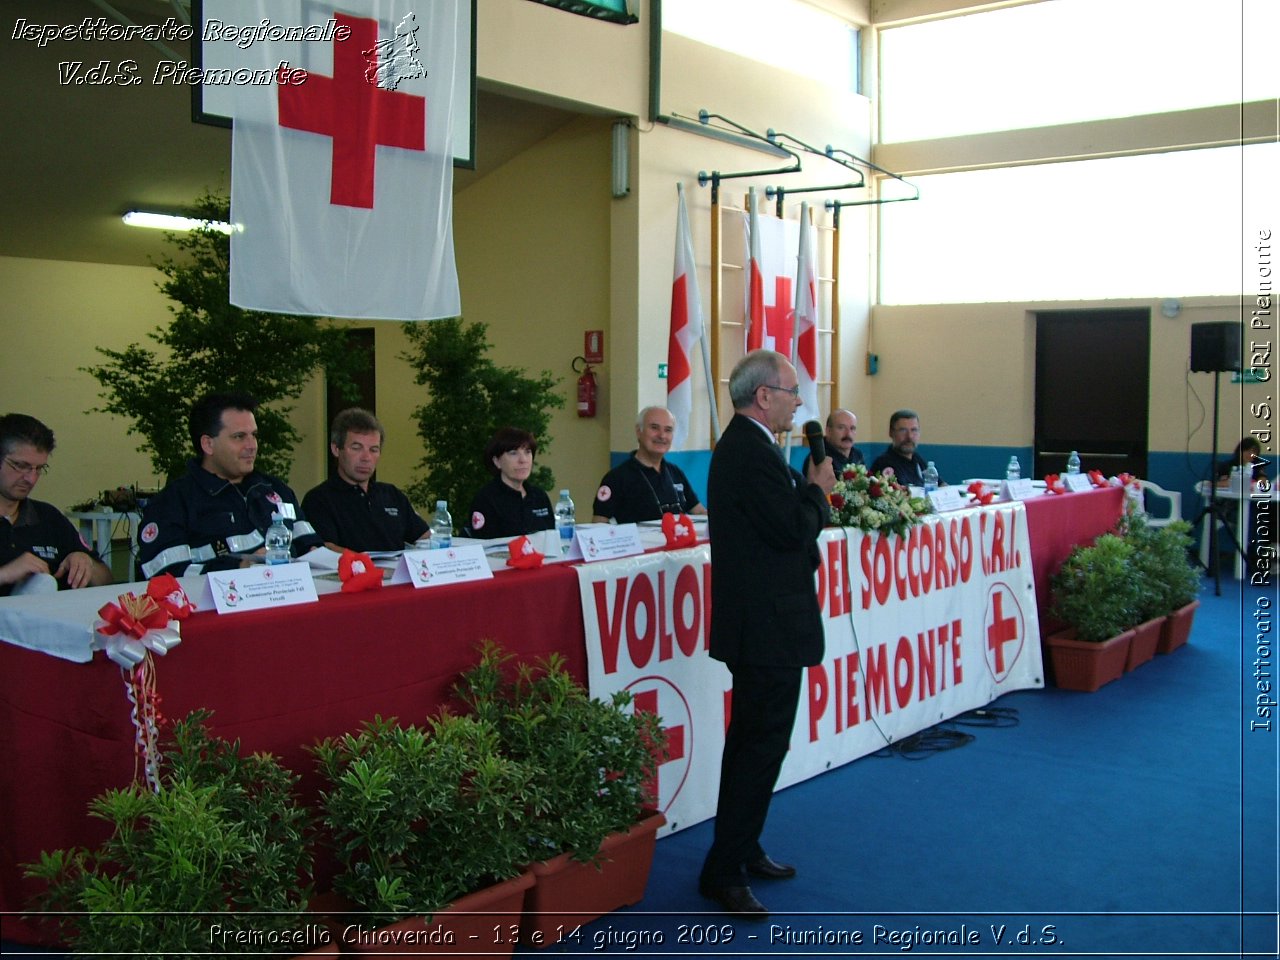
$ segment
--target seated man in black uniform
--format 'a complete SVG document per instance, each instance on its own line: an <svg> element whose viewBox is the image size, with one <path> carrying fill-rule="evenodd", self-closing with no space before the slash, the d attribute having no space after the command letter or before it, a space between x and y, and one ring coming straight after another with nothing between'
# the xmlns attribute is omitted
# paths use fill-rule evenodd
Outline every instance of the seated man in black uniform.
<svg viewBox="0 0 1280 960"><path fill-rule="evenodd" d="M191 575L248 565L243 555L262 551L273 513L279 513L293 534L291 552L295 558L323 544L321 539L305 520L293 492L282 480L254 471L258 446L254 399L243 393L210 394L194 403L188 426L196 455L188 464L187 473L171 480L145 507L139 539L139 558L143 575L150 579L158 574Z"/></svg>
<svg viewBox="0 0 1280 960"><path fill-rule="evenodd" d="M6 522L0 528L0 596L8 596L12 592L40 591L111 584L111 571L90 549L71 522L53 505L28 497L48 468L48 459L55 446L54 433L36 418L23 414L10 413L0 418L0 514Z"/></svg>
<svg viewBox="0 0 1280 960"><path fill-rule="evenodd" d="M838 480L843 469L850 464L864 464L863 452L854 445L857 429L857 417L851 411L841 408L832 411L826 419L823 443L827 457L832 460L833 468ZM807 470L811 455L806 462L805 470Z"/></svg>
<svg viewBox="0 0 1280 960"><path fill-rule="evenodd" d="M593 522L627 523L661 519L664 513L683 514L703 514L707 513L682 470L665 460L674 433L674 417L666 408L651 405L640 412L636 427L638 446L629 459L608 472L601 481L593 506Z"/></svg>
<svg viewBox="0 0 1280 960"><path fill-rule="evenodd" d="M349 408L335 415L330 434L330 450L336 460L336 473L323 483L310 490L302 500L304 513L328 547L339 552L346 549L363 552L398 550L427 536L428 525L414 510L405 494L391 484L372 480L385 438L385 430L373 414L361 408Z"/></svg>
<svg viewBox="0 0 1280 960"><path fill-rule="evenodd" d="M920 432L918 413L909 409L902 409L891 414L889 430L891 446L874 461L869 469L870 474L880 474L890 467L896 480L903 485L923 486L923 473L928 465L916 450Z"/></svg>

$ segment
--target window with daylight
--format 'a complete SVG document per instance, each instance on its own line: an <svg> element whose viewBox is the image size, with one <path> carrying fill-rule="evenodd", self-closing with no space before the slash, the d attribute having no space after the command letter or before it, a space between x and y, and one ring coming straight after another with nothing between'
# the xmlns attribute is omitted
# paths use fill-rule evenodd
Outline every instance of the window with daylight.
<svg viewBox="0 0 1280 960"><path fill-rule="evenodd" d="M627 0L533 0L546 5L559 8L569 12L598 19L627 24L638 22L638 18L628 11Z"/></svg>
<svg viewBox="0 0 1280 960"><path fill-rule="evenodd" d="M921 201L883 207L880 214L880 303L919 304L1240 295L1242 236L1254 221L1277 223L1277 186L1273 171L1280 167L1280 143L1261 144L972 171L912 178L921 190Z"/></svg>
<svg viewBox="0 0 1280 960"><path fill-rule="evenodd" d="M1201 0L1055 0L883 29L880 34L880 141L894 143L1158 113L1268 99L1280 95L1280 72L1274 69L1274 52L1264 39L1280 36L1280 5L1273 0L1242 0L1210 5Z"/></svg>
<svg viewBox="0 0 1280 960"><path fill-rule="evenodd" d="M858 92L859 32L855 26L802 0L668 0L662 7L662 28L705 44L820 81L833 88Z"/></svg>

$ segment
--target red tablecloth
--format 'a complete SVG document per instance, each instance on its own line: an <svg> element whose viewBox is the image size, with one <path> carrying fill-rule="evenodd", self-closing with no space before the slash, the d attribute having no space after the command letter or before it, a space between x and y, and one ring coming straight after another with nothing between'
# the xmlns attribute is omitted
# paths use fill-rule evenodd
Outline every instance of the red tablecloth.
<svg viewBox="0 0 1280 960"><path fill-rule="evenodd" d="M1090 543L1098 536L1111 530L1121 517L1124 499L1123 487L1111 487L1080 493L1041 496L1025 502L1038 610L1042 635L1047 635L1063 625L1048 615L1051 602L1049 582L1076 543Z"/></svg>
<svg viewBox="0 0 1280 960"><path fill-rule="evenodd" d="M501 574L493 581L419 590L405 585L362 594L327 594L316 605L227 615L197 614L183 624L183 642L166 657L156 659L161 712L176 718L199 706L215 711L210 725L221 736L240 739L245 750L271 752L304 776L303 790L310 794L318 783L306 747L321 738L350 731L375 714L420 722L451 700L451 687L460 672L475 661L475 642L490 637L524 659L561 652L572 674L585 681L585 649L576 573L564 565ZM37 859L41 850L78 844L94 846L109 833L106 825L86 816L87 801L106 788L127 785L134 773L133 730L120 669L101 655L89 663L74 663L0 642L0 910L18 910L34 888L21 877L21 864ZM4 938L36 943L34 931L13 915L0 920Z"/></svg>
<svg viewBox="0 0 1280 960"><path fill-rule="evenodd" d="M455 677L474 661L475 643L490 637L520 657L533 658L560 651L575 677L586 679L586 656L577 578L572 568L560 565L534 571L502 573L493 581L419 590L404 586L368 593L324 596L314 605L231 615L197 614L183 625L183 644L156 663L162 714L176 718L199 706L213 710L212 727L221 736L240 739L247 750L272 752L304 776L304 792L316 788L312 761L304 748L322 737L348 732L375 714L420 722L448 702ZM106 825L86 817L87 802L105 788L127 785L134 773L133 731L120 670L102 655L87 664L73 663L0 642L0 911L18 911L33 889L21 876L20 864L35 860L42 849L97 844L107 833ZM1042 627L1047 621L1048 580L1075 543L1088 541L1111 527L1120 515L1123 491L1114 489L1027 501L1027 520ZM3 917L3 937L33 943L35 934L15 916Z"/></svg>

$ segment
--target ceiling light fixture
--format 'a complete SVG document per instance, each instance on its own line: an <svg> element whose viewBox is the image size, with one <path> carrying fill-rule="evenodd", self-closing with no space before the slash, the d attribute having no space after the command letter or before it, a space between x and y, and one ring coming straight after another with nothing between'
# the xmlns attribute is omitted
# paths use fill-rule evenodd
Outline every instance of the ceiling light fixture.
<svg viewBox="0 0 1280 960"><path fill-rule="evenodd" d="M124 223L131 226L178 231L189 231L207 227L229 235L233 229L230 223L219 221L208 221L176 215L142 211L129 211L122 216Z"/></svg>

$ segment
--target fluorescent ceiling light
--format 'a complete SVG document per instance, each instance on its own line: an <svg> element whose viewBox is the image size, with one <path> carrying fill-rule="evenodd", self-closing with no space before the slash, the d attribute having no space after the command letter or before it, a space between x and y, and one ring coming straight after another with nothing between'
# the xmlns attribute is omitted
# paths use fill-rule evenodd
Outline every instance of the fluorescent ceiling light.
<svg viewBox="0 0 1280 960"><path fill-rule="evenodd" d="M229 223L218 221L207 221L186 217L159 213L139 211L130 211L123 215L123 222L132 226L178 231L189 231L207 227L229 235L232 231L232 227Z"/></svg>

